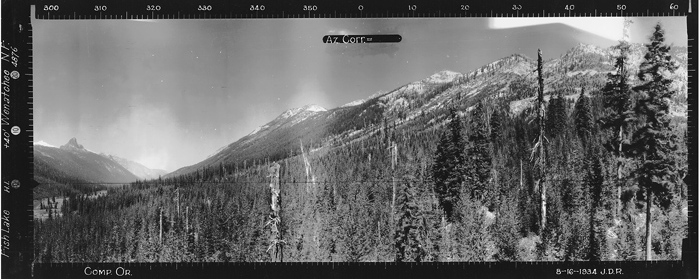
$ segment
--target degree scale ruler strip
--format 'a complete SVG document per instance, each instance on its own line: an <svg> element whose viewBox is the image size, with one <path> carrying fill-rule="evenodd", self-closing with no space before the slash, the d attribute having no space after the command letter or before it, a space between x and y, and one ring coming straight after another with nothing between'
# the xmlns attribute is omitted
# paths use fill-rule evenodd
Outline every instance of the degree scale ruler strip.
<svg viewBox="0 0 700 279"><path fill-rule="evenodd" d="M299 277L334 278L380 277L385 278L469 278L473 276L500 278L509 277L552 278L594 277L625 278L672 278L697 277L697 151L694 144L689 147L690 173L688 177L690 210L688 239L684 244L683 260L644 262L568 262L478 262L456 263L230 263L59 263L48 264L33 263L33 249L31 198L32 164L32 62L32 38L30 20L30 8L34 8L34 18L38 20L203 20L230 19L234 20L368 18L423 18L514 17L527 18L572 17L688 17L689 49L689 137L691 143L697 143L697 13L698 1L608 1L560 0L538 1L431 1L426 0L406 1L344 1L335 3L306 1L224 1L220 0L204 1L104 1L48 1L3 1L3 70L16 71L18 76L10 74L12 81L11 107L8 124L3 123L2 174L3 188L13 189L2 194L2 212L11 212L9 233L2 232L9 237L9 257L3 257L3 274L13 278L79 278L100 275L134 278L190 278L194 277L269 278ZM15 136L13 127L23 127Z"/></svg>
<svg viewBox="0 0 700 279"><path fill-rule="evenodd" d="M689 1L632 1L628 0L618 1L585 1L581 0L561 1L431 1L422 0L397 2L391 1L362 1L356 0L331 3L326 1L319 3L298 0L288 1L224 1L220 0L202 1L165 1L161 0L147 1L83 1L48 0L37 2L36 19L252 19L275 18L402 18L425 17L608 17L631 16L685 16L692 12L693 8Z"/></svg>

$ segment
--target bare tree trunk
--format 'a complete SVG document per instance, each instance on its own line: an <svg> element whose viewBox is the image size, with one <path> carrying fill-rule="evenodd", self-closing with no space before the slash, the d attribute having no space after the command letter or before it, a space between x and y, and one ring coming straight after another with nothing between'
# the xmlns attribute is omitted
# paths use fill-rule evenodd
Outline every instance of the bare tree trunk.
<svg viewBox="0 0 700 279"><path fill-rule="evenodd" d="M622 145L623 137L623 129L622 125L619 129L619 140L618 151L617 174L617 179L618 177L617 186L617 192L616 207L613 213L613 220L616 220L620 213L621 209L621 185L623 177L622 173L623 161L622 163L623 158L622 151L623 143Z"/></svg>
<svg viewBox="0 0 700 279"><path fill-rule="evenodd" d="M547 209L546 192L546 185L543 180L538 180L538 183L541 183L540 187L541 189L541 198L540 196L541 202L541 212L540 229L541 234L544 230L546 226L547 217L546 213Z"/></svg>
<svg viewBox="0 0 700 279"><path fill-rule="evenodd" d="M647 205L646 212L646 228L645 232L646 236L646 258L647 262L652 260L651 247L651 235L650 231L651 223L651 218L652 194L651 187L647 187L647 198L646 207Z"/></svg>
<svg viewBox="0 0 700 279"><path fill-rule="evenodd" d="M397 149L396 145L393 141L392 144L392 202L391 207L392 223L395 209L396 189L395 167L396 163L396 155Z"/></svg>
<svg viewBox="0 0 700 279"><path fill-rule="evenodd" d="M538 139L532 152L531 158L535 160L535 167L536 165L535 175L536 179L535 186L540 192L540 200L541 208L540 212L541 216L540 223L540 233L541 235L546 226L546 187L544 179L545 176L544 171L546 163L544 141L546 140L545 135L545 109L543 88L544 84L543 80L542 71L543 64L542 59L542 52L538 48L538 63L537 67L538 77L538 106L537 117L539 129L539 134Z"/></svg>
<svg viewBox="0 0 700 279"><path fill-rule="evenodd" d="M160 212L159 225L159 242L162 243L162 237L163 227L162 212L162 208L160 208Z"/></svg>
<svg viewBox="0 0 700 279"><path fill-rule="evenodd" d="M524 188L523 187L523 171L522 158L520 161L520 189Z"/></svg>
<svg viewBox="0 0 700 279"><path fill-rule="evenodd" d="M600 259L597 254L598 249L597 244L595 240L596 236L595 231L595 216L597 208L596 207L596 202L595 198L591 200L589 216L589 237L588 244L589 242L588 257L588 261L599 261Z"/></svg>
<svg viewBox="0 0 700 279"><path fill-rule="evenodd" d="M379 262L379 247L381 243L381 226L380 222L382 221L378 221L377 224L377 233L378 231L377 243L374 248L375 248L375 262Z"/></svg>
<svg viewBox="0 0 700 279"><path fill-rule="evenodd" d="M279 181L279 174L280 164L274 163L269 170L271 194L271 210L269 223L271 228L271 243L272 257L274 261L278 261L278 255L279 257L279 262L283 262L283 246L284 242L282 239L280 228L281 220L280 214L281 206L280 197L281 193L281 189Z"/></svg>
<svg viewBox="0 0 700 279"><path fill-rule="evenodd" d="M315 177L312 172L311 170L310 163L307 156L305 154L303 147L303 143L300 138L300 147L305 167L306 175L306 184L305 188L308 193L310 189L315 189ZM309 181L311 182L311 186L309 186ZM335 192L335 188L334 187L334 192ZM335 197L335 193L334 194Z"/></svg>

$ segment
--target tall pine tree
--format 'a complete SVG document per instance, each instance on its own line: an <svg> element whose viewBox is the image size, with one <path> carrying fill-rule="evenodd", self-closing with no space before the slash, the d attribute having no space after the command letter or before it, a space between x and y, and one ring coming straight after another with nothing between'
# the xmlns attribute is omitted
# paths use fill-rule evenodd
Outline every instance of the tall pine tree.
<svg viewBox="0 0 700 279"><path fill-rule="evenodd" d="M616 72L608 74L608 80L602 91L603 95L604 108L606 108L606 114L600 120L602 130L608 130L610 134L605 144L606 149L611 152L616 156L617 164L617 188L616 207L613 213L613 218L617 219L621 208L623 170L626 154L626 143L628 140L628 131L631 121L635 118L631 107L631 89L629 83L629 74L627 66L630 47L627 42L621 41L615 48L619 53L615 59L615 63Z"/></svg>
<svg viewBox="0 0 700 279"><path fill-rule="evenodd" d="M424 234L423 220L420 209L417 203L415 189L411 182L415 178L406 175L404 185L399 196L399 205L400 205L398 222L394 237L395 257L395 262L420 262L426 255L422 242Z"/></svg>
<svg viewBox="0 0 700 279"><path fill-rule="evenodd" d="M503 118L504 117L500 111L501 107L497 106L493 111L490 117L489 126L490 124L490 139L493 145L494 149L498 148L497 142L498 144L502 136Z"/></svg>
<svg viewBox="0 0 700 279"><path fill-rule="evenodd" d="M467 163L465 162L467 169L467 180L470 197L474 199L481 200L490 196L487 192L489 190L488 181L490 177L491 167L491 156L489 142L488 126L485 116L485 111L483 102L479 102L472 111L472 115L470 121L470 129L468 139Z"/></svg>
<svg viewBox="0 0 700 279"><path fill-rule="evenodd" d="M454 209L459 201L465 174L463 150L464 152L464 142L461 131L461 120L455 109L450 110L451 119L447 130L442 135L436 151L435 159L432 170L435 190L439 201L440 206L444 211L449 221L452 222L458 219L459 212Z"/></svg>
<svg viewBox="0 0 700 279"><path fill-rule="evenodd" d="M646 255L646 260L652 260L651 243L651 210L654 196L667 197L670 190L674 188L675 183L680 183L677 174L677 166L674 160L673 154L677 148L676 142L677 138L672 132L670 124L671 120L669 113L671 97L675 93L671 87L672 81L667 75L677 70L677 65L672 61L669 53L670 47L664 43L664 29L657 23L653 34L650 38L651 42L646 45L647 51L645 58L641 65L638 77L643 83L633 89L641 94L633 109L642 125L632 135L632 152L641 159L641 164L635 172L641 190L646 191L646 229L645 233Z"/></svg>
<svg viewBox="0 0 700 279"><path fill-rule="evenodd" d="M593 118L591 112L591 108L590 99L584 94L584 90L582 87L579 97L575 103L574 118L577 133L580 139L584 145L587 144L588 140L593 132Z"/></svg>
<svg viewBox="0 0 700 279"><path fill-rule="evenodd" d="M606 234L603 224L604 217L603 202L603 186L604 180L601 161L600 163L601 154L598 152L598 148L594 148L588 152L586 158L586 169L587 169L585 181L589 189L590 196L591 194L589 213L589 248L588 259L591 261L599 261L603 260L607 251Z"/></svg>
<svg viewBox="0 0 700 279"><path fill-rule="evenodd" d="M567 107L566 100L563 96L563 92L561 90L557 92L556 96L551 96L547 109L546 124L547 133L551 138L555 138L561 134L565 131L567 118L566 105Z"/></svg>

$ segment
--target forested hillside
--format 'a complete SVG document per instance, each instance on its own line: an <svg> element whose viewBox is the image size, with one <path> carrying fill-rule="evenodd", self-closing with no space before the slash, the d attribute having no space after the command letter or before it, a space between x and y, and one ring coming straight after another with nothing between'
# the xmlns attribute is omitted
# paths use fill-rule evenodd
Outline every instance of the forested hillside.
<svg viewBox="0 0 700 279"><path fill-rule="evenodd" d="M610 50L581 44L559 58L547 62L515 54L464 75L446 71L351 106L329 109L296 110L224 148L202 163L183 169L165 178L133 183L109 190L104 196L72 195L63 200L62 213L35 222L35 257L40 262L85 262L272 261L490 261L646 260L680 259L682 239L687 235L688 203L686 177L688 171L687 130L687 74L681 51L672 51L663 42L663 30L657 27L648 46L635 46L623 42ZM281 241L272 246L270 165L279 163L279 229Z"/></svg>

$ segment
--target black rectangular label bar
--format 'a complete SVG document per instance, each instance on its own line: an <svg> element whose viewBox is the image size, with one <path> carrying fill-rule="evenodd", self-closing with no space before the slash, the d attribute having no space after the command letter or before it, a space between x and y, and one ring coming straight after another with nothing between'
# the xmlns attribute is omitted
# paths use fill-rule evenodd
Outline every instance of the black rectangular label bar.
<svg viewBox="0 0 700 279"><path fill-rule="evenodd" d="M327 44L352 44L375 43L397 43L401 42L402 38L401 36L396 34L386 35L349 35L327 35L323 37L323 42Z"/></svg>

